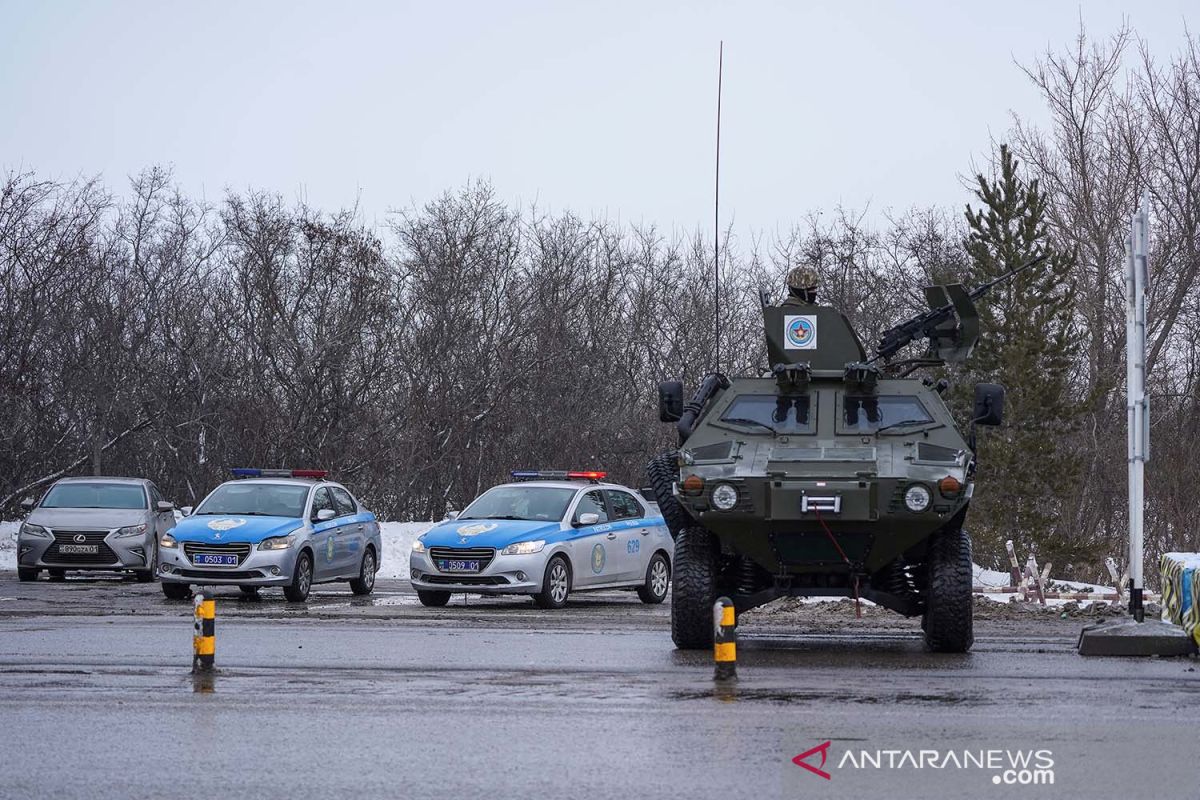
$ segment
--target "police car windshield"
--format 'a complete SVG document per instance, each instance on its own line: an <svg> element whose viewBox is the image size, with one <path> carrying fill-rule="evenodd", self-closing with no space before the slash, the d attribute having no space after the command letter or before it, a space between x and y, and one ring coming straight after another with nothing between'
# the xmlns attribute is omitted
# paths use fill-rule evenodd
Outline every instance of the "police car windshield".
<svg viewBox="0 0 1200 800"><path fill-rule="evenodd" d="M459 515L458 519L497 519L555 521L562 519L571 500L575 494L575 489L539 486L501 486L489 490L474 501Z"/></svg>
<svg viewBox="0 0 1200 800"><path fill-rule="evenodd" d="M302 518L309 487L302 485L270 484L266 483L235 483L224 484L212 492L195 511L196 515L218 515L231 514L251 516L273 516L295 518Z"/></svg>
<svg viewBox="0 0 1200 800"><path fill-rule="evenodd" d="M57 484L48 492L41 504L41 508L90 508L113 509L145 509L147 505L145 492L140 485L96 482L71 482Z"/></svg>

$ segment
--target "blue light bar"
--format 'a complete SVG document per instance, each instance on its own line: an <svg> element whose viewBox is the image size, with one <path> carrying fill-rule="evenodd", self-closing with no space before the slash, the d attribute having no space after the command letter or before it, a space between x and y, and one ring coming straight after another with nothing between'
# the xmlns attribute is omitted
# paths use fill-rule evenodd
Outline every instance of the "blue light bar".
<svg viewBox="0 0 1200 800"><path fill-rule="evenodd" d="M290 477L324 479L328 474L328 470L300 469L272 469L250 468L231 468L231 473L237 478L280 477Z"/></svg>
<svg viewBox="0 0 1200 800"><path fill-rule="evenodd" d="M261 477L262 473L262 469L252 468L234 468L230 470L234 476L239 478L250 477Z"/></svg>

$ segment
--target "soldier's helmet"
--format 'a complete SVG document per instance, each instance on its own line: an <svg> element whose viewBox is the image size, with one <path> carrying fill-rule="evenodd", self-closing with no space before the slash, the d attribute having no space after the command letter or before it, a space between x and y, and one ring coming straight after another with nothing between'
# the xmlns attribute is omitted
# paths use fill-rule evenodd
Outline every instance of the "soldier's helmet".
<svg viewBox="0 0 1200 800"><path fill-rule="evenodd" d="M808 266L798 266L790 269L786 276L786 284L788 289L793 293L807 292L815 291L819 283L818 275L812 267Z"/></svg>

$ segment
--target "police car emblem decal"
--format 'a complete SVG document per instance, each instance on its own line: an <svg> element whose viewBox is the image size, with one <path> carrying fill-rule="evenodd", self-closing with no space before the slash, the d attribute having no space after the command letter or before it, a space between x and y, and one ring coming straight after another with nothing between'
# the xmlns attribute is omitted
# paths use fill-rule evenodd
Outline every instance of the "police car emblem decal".
<svg viewBox="0 0 1200 800"><path fill-rule="evenodd" d="M784 322L785 345L787 349L816 349L816 317L809 315L785 315Z"/></svg>
<svg viewBox="0 0 1200 800"><path fill-rule="evenodd" d="M243 518L227 518L210 521L207 525L208 528L215 531L226 531L246 524L247 520Z"/></svg>
<svg viewBox="0 0 1200 800"><path fill-rule="evenodd" d="M596 544L592 551L592 569L595 574L599 574L603 571L606 561L606 554L602 544Z"/></svg>
<svg viewBox="0 0 1200 800"><path fill-rule="evenodd" d="M478 524L465 525L457 528L457 533L463 536L472 536L488 532L498 527L496 523L480 523Z"/></svg>

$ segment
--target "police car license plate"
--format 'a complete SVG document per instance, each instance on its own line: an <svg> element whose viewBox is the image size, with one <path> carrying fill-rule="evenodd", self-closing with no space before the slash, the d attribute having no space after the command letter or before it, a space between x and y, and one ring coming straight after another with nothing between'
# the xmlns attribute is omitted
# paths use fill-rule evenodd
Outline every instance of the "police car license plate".
<svg viewBox="0 0 1200 800"><path fill-rule="evenodd" d="M438 559L437 565L439 570L443 572L480 572L480 560L460 560Z"/></svg>
<svg viewBox="0 0 1200 800"><path fill-rule="evenodd" d="M92 544L63 544L59 546L59 552L66 554L98 554L98 545Z"/></svg>
<svg viewBox="0 0 1200 800"><path fill-rule="evenodd" d="M193 556L193 563L197 565L232 566L237 566L238 562L238 557L234 554L209 554L201 553Z"/></svg>

